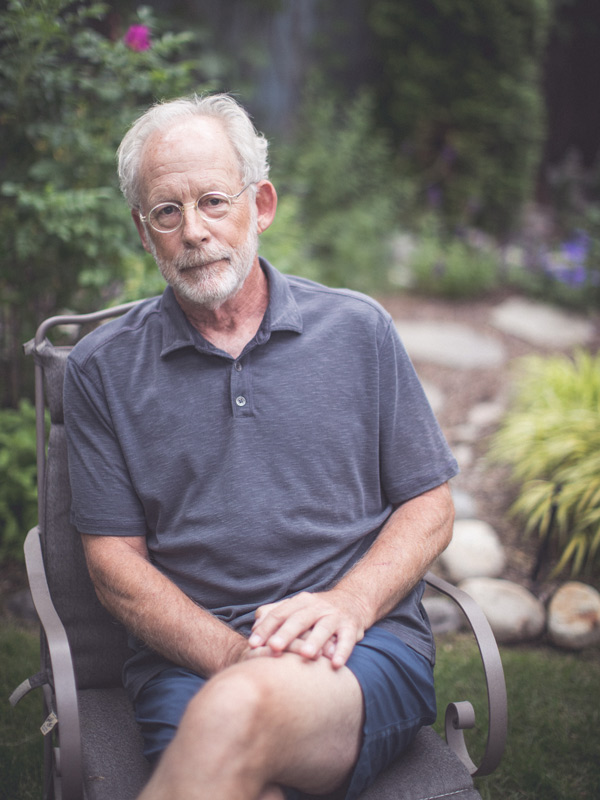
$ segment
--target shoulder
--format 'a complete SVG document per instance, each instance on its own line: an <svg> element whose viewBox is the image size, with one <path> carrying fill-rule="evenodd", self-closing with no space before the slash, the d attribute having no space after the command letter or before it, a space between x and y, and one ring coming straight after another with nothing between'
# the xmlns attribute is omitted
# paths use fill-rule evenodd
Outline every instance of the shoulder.
<svg viewBox="0 0 600 800"><path fill-rule="evenodd" d="M386 329L390 327L392 320L389 314L378 301L367 295L360 292L344 288L332 288L302 277L285 275L287 282L302 312L303 316L307 313L326 314L332 321L352 319L356 322L361 321L365 324L370 324L378 328Z"/></svg>
<svg viewBox="0 0 600 800"><path fill-rule="evenodd" d="M132 339L139 335L146 333L149 325L158 320L162 295L142 301L123 315L104 323L82 338L74 347L69 356L70 363L75 363L84 368L89 361L113 352L117 358L121 347L129 349L132 344Z"/></svg>

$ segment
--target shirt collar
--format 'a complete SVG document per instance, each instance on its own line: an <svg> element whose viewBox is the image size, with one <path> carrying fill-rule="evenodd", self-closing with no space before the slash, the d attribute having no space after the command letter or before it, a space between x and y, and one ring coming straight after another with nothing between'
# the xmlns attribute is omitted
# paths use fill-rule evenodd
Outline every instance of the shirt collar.
<svg viewBox="0 0 600 800"><path fill-rule="evenodd" d="M302 315L293 294L288 279L264 259L260 258L260 265L268 279L269 289L269 303L259 330L256 335L257 344L262 344L268 340L273 331L285 330L302 333L303 327ZM215 350L212 346L197 332L189 322L179 304L171 287L167 286L163 294L161 304L161 317L163 329L161 357L185 347L194 347L201 350Z"/></svg>

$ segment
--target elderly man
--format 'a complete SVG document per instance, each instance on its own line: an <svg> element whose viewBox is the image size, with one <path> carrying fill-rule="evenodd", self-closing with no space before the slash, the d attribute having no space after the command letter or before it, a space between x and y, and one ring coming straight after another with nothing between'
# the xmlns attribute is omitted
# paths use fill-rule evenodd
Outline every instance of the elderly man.
<svg viewBox="0 0 600 800"><path fill-rule="evenodd" d="M130 630L133 653L123 673L144 738L147 757L157 765L142 798L233 800L290 798L308 794L355 798L435 715L432 636L421 603L423 573L450 540L453 511L447 482L457 469L387 313L369 297L281 274L257 255L258 237L274 220L277 198L268 177L267 143L254 129L245 111L229 96L217 95L158 104L143 115L125 136L119 154L121 184L144 248L153 254L168 285L164 292L84 338L70 356L64 393L74 522L82 535L89 571L102 604Z"/></svg>

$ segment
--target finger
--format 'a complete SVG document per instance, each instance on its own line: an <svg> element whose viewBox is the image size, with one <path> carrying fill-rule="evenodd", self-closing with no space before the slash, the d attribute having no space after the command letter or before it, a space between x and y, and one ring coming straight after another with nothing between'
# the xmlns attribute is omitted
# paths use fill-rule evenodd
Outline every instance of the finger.
<svg viewBox="0 0 600 800"><path fill-rule="evenodd" d="M364 634L352 626L342 626L338 632L337 639L332 654L329 656L334 669L338 669L346 664L357 642L361 640Z"/></svg>
<svg viewBox="0 0 600 800"><path fill-rule="evenodd" d="M311 628L323 613L311 595L302 593L270 606L264 606L260 609L266 609L255 622L249 641L251 647L261 646L267 644L278 650L284 650L289 643Z"/></svg>

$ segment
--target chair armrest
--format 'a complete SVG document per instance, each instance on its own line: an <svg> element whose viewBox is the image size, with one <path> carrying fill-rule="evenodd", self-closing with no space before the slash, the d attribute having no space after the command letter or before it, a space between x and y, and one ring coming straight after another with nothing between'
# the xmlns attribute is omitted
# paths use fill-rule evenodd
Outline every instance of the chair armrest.
<svg viewBox="0 0 600 800"><path fill-rule="evenodd" d="M445 718L445 730L447 743L469 770L473 777L491 774L497 767L502 757L506 743L508 718L506 688L502 663L496 641L490 625L482 610L468 594L428 571L425 577L426 583L455 602L463 612L474 634L480 653L485 675L489 714L488 723L488 736L484 755L478 768L469 756L464 738L463 730L474 726L475 714L471 703L465 701L456 703L451 703L447 706Z"/></svg>
<svg viewBox="0 0 600 800"><path fill-rule="evenodd" d="M25 558L30 589L34 605L46 638L52 670L60 749L60 756L57 760L57 768L61 773L62 800L81 800L83 793L81 742L76 685L70 648L64 627L52 602L46 578L39 530L36 526L27 535L24 546Z"/></svg>

